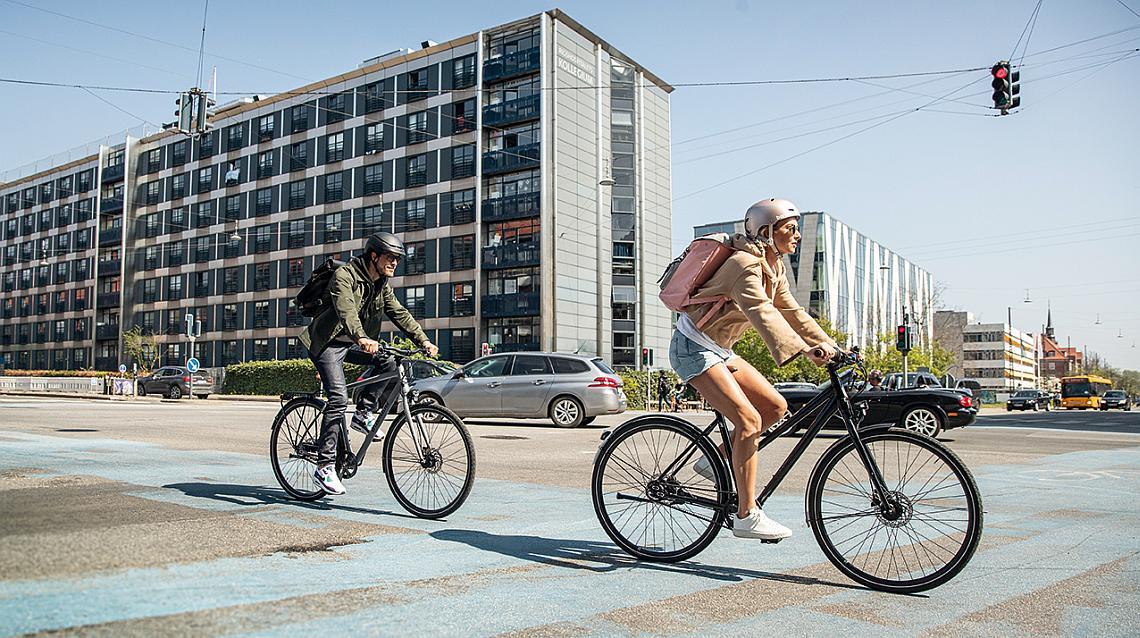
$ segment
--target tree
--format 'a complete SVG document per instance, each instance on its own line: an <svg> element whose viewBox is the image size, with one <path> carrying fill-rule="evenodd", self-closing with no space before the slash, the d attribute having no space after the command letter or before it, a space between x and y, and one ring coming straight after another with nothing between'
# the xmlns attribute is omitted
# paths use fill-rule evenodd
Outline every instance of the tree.
<svg viewBox="0 0 1140 638"><path fill-rule="evenodd" d="M158 350L153 335L145 334L140 326L136 325L123 333L123 349L128 358L139 364L140 368L148 370L152 369L157 365L158 357Z"/></svg>
<svg viewBox="0 0 1140 638"><path fill-rule="evenodd" d="M785 367L777 367L776 363L759 334L754 328L750 328L733 348L734 353L751 364L772 383L787 381L804 381L821 384L827 377L826 369L817 367L805 357L797 357ZM846 344L847 335L836 330L826 318L820 318L816 320L822 329L842 347Z"/></svg>
<svg viewBox="0 0 1140 638"><path fill-rule="evenodd" d="M895 347L895 336L891 333L886 333L878 336L876 345L868 348L863 354L867 369L877 369L884 373L902 372L902 355ZM912 371L922 367L928 368L934 376L940 377L954 364L954 354L941 346L938 342L934 341L929 349L922 348L911 351L908 356L908 368Z"/></svg>

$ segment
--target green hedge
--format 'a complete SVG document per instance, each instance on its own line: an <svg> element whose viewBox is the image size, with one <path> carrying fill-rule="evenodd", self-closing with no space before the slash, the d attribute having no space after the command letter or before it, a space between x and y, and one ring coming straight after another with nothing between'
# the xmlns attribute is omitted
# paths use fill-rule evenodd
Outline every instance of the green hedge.
<svg viewBox="0 0 1140 638"><path fill-rule="evenodd" d="M315 367L309 359L257 361L226 366L223 394L240 395L262 395L275 396L287 392L312 392L320 389ZM363 370L361 366L349 364L345 366L346 378L351 382Z"/></svg>
<svg viewBox="0 0 1140 638"><path fill-rule="evenodd" d="M82 370L29 370L7 369L3 373L4 376L23 377L92 377L100 378L112 376L119 376L115 373L106 371Z"/></svg>
<svg viewBox="0 0 1140 638"><path fill-rule="evenodd" d="M617 372L624 384L623 389L627 397L629 410L646 410L646 372L635 370L622 370ZM652 410L656 410L657 404L657 392L656 387L659 371L652 372L651 387ZM668 379L671 388L679 381L679 377L670 369L664 372Z"/></svg>

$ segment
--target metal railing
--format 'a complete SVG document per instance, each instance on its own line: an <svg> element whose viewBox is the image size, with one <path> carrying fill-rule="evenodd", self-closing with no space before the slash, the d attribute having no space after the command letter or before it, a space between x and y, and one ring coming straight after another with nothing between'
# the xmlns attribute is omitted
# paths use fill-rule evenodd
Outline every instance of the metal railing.
<svg viewBox="0 0 1140 638"><path fill-rule="evenodd" d="M540 143L525 145L485 152L483 156L483 174L495 174L536 167L540 164Z"/></svg>
<svg viewBox="0 0 1140 638"><path fill-rule="evenodd" d="M522 122L540 118L540 96L536 94L485 106L483 110L483 125L492 126Z"/></svg>
<svg viewBox="0 0 1140 638"><path fill-rule="evenodd" d="M538 46L528 49L505 55L485 61L483 67L483 83L489 83L538 70L540 66L540 50Z"/></svg>
<svg viewBox="0 0 1140 638"><path fill-rule="evenodd" d="M540 292L533 292L496 295L483 295L481 309L483 317L505 317L538 316L540 311Z"/></svg>
<svg viewBox="0 0 1140 638"><path fill-rule="evenodd" d="M540 263L540 243L536 240L528 242L513 243L484 247L482 253L482 265L484 269L495 269L536 265Z"/></svg>
<svg viewBox="0 0 1140 638"><path fill-rule="evenodd" d="M482 200L481 209L483 221L501 221L531 217L540 216L540 195L537 191L533 193L525 193L504 197Z"/></svg>

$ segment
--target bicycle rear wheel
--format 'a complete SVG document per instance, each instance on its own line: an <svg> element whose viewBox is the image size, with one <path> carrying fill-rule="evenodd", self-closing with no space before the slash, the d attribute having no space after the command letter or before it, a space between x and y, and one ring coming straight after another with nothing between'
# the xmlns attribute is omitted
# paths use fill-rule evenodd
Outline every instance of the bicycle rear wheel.
<svg viewBox="0 0 1140 638"><path fill-rule="evenodd" d="M306 501L314 501L326 495L313 476L316 469L317 447L325 401L310 397L291 401L276 416L272 429L270 443L270 455L274 473L280 485L293 498Z"/></svg>
<svg viewBox="0 0 1140 638"><path fill-rule="evenodd" d="M469 434L462 420L451 410L436 404L420 404L410 408L414 427L409 429L407 419L402 416L395 422L385 437L383 452L383 465L388 484L395 498L410 513L423 518L441 518L454 512L464 503L472 488L475 475L475 451Z"/></svg>
<svg viewBox="0 0 1140 638"><path fill-rule="evenodd" d="M724 522L725 512L732 495L727 473L713 444L694 427L663 420L649 422L619 429L602 444L595 461L592 482L592 497L596 514L607 535L623 550L639 559L668 562L680 561L696 555L712 542ZM663 475L664 471L692 446L696 446L691 456L671 475ZM714 469L711 479L696 473L694 463L703 458Z"/></svg>
<svg viewBox="0 0 1140 638"><path fill-rule="evenodd" d="M889 430L862 435L863 441L883 476L889 494L886 507L880 494L875 494L868 474L853 441L847 437L829 448L818 462L810 478L807 499L808 521L827 558L848 577L871 588L896 593L911 593L931 589L948 581L963 569L977 548L984 527L981 494L969 470L953 452L934 439L906 431Z"/></svg>

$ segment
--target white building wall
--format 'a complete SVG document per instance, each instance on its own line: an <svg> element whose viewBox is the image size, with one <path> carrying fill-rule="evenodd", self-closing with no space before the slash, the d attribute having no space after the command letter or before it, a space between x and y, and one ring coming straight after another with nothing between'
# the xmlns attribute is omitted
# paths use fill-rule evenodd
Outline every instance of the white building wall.
<svg viewBox="0 0 1140 638"><path fill-rule="evenodd" d="M642 76L639 83L642 87L639 92L641 119L639 123L641 135L639 177L640 214L637 223L641 252L638 256L639 312L643 346L653 349L655 354L654 367L667 366L668 346L672 331L672 314L658 299L659 288L656 282L673 258L672 247L670 137L669 95Z"/></svg>

